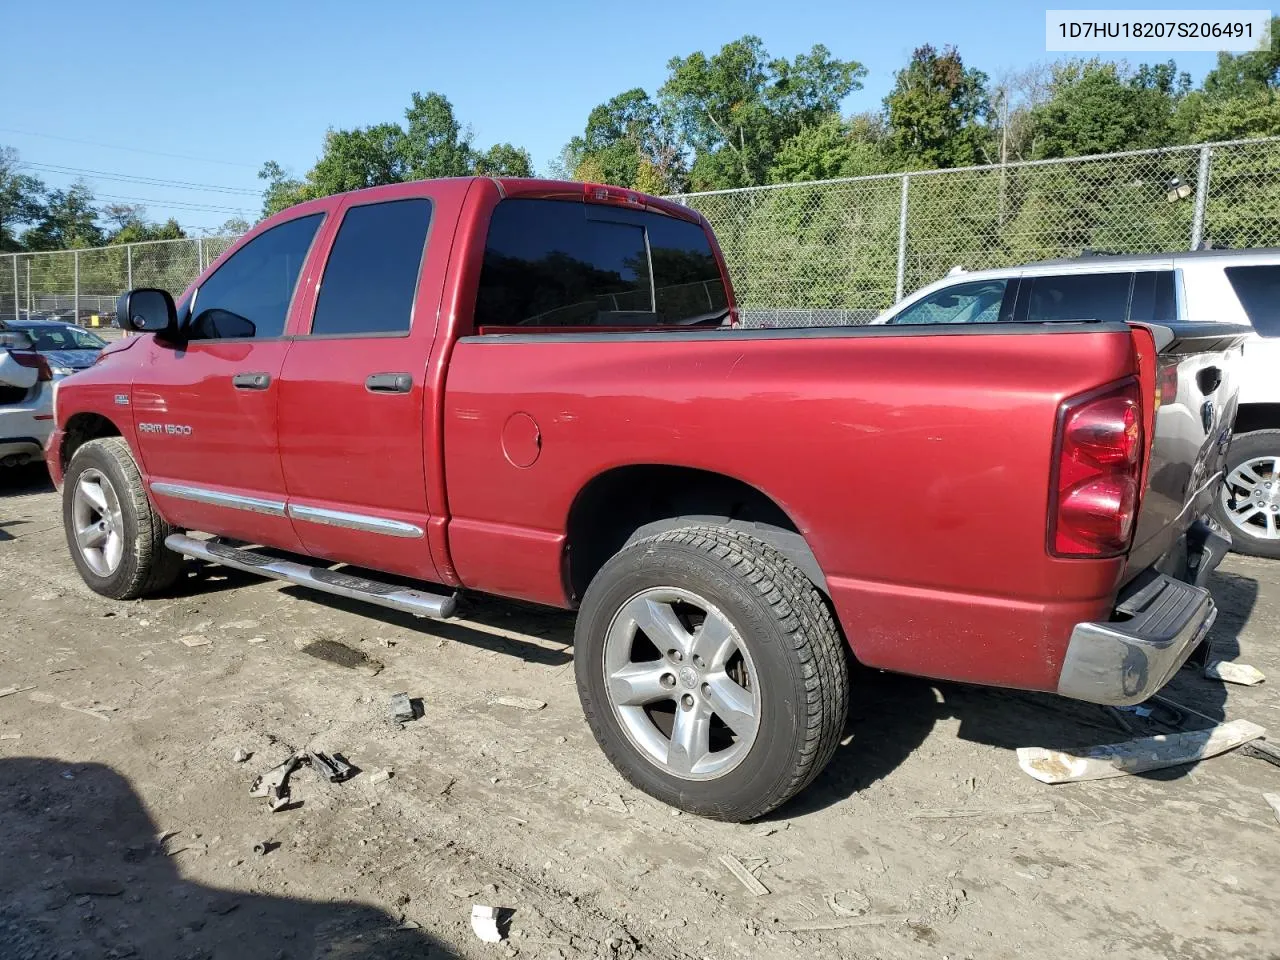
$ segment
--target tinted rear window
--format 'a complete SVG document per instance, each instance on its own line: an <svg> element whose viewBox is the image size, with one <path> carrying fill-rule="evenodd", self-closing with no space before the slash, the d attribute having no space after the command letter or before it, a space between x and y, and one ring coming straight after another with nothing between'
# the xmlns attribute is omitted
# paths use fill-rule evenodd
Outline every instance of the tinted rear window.
<svg viewBox="0 0 1280 960"><path fill-rule="evenodd" d="M531 199L510 199L499 203L491 219L478 292L475 320L477 326L624 326L692 323L717 317L727 309L725 288L705 233L697 225L656 214L598 207L580 202Z"/></svg>
<svg viewBox="0 0 1280 960"><path fill-rule="evenodd" d="M1065 321L1076 320L1125 321L1128 310L1132 273L1100 273L1046 276L1024 279L1023 290L1029 289L1026 319L1030 322Z"/></svg>
<svg viewBox="0 0 1280 960"><path fill-rule="evenodd" d="M313 335L356 335L378 333L403 333L408 331L423 251L431 216L431 202L426 197L355 206L348 210L342 221L324 272L311 331Z"/></svg>
<svg viewBox="0 0 1280 960"><path fill-rule="evenodd" d="M1264 336L1280 336L1280 264L1271 265L1246 266L1225 268L1225 272L1256 332Z"/></svg>

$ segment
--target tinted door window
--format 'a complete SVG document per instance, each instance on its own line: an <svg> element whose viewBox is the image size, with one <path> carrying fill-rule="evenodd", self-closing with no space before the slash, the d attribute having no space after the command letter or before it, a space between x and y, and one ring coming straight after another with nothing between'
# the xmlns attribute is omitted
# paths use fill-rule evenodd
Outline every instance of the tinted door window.
<svg viewBox="0 0 1280 960"><path fill-rule="evenodd" d="M718 323L727 315L727 292L706 232L698 225L659 214L592 206L579 202L513 198L498 204L490 224L476 307L476 326L609 326Z"/></svg>
<svg viewBox="0 0 1280 960"><path fill-rule="evenodd" d="M956 284L938 291L913 304L892 318L887 322L895 324L991 323L999 321L1002 304L1008 284L1003 278Z"/></svg>
<svg viewBox="0 0 1280 960"><path fill-rule="evenodd" d="M1280 336L1280 265L1259 265L1226 268L1225 272L1256 332L1263 336L1271 337Z"/></svg>
<svg viewBox="0 0 1280 960"><path fill-rule="evenodd" d="M431 202L426 197L355 206L344 215L324 272L311 331L313 335L355 335L381 333L404 333L408 331L431 214Z"/></svg>
<svg viewBox="0 0 1280 960"><path fill-rule="evenodd" d="M1075 274L1039 277L1023 281L1024 290L1028 288L1026 321L1033 322L1066 321L1078 320L1123 321L1127 318L1133 273L1099 273L1095 274Z"/></svg>
<svg viewBox="0 0 1280 960"><path fill-rule="evenodd" d="M300 271L323 215L314 214L283 223L260 234L232 255L196 292L194 298L194 316L188 321L190 339L249 338L279 337L283 332L289 307Z"/></svg>
<svg viewBox="0 0 1280 960"><path fill-rule="evenodd" d="M1167 323L1177 320L1177 309L1174 285L1174 270L1137 272L1134 276L1131 304L1128 319L1139 322Z"/></svg>

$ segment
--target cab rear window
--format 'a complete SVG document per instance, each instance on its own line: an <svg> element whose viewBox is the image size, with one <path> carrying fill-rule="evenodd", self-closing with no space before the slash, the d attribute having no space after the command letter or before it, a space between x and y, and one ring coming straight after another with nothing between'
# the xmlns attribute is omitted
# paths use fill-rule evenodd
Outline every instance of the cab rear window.
<svg viewBox="0 0 1280 960"><path fill-rule="evenodd" d="M724 283L707 235L699 225L663 215L571 201L515 198L499 202L490 222L480 279L475 316L476 327L616 327L717 324L727 316L728 303Z"/></svg>
<svg viewBox="0 0 1280 960"><path fill-rule="evenodd" d="M1271 337L1280 336L1280 264L1231 267L1225 268L1225 273L1256 332L1261 335Z"/></svg>

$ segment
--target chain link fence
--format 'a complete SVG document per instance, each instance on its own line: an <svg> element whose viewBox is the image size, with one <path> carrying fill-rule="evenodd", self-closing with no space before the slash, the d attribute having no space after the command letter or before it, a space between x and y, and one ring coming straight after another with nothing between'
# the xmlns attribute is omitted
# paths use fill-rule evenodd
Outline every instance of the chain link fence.
<svg viewBox="0 0 1280 960"><path fill-rule="evenodd" d="M952 268L982 269L1078 255L1085 251L1124 253L1171 252L1204 246L1242 248L1280 245L1280 137L1004 165L906 173L681 195L672 198L703 213L714 228L726 255L745 323L752 325L810 325L864 323L907 293L939 278Z"/></svg>
<svg viewBox="0 0 1280 960"><path fill-rule="evenodd" d="M710 220L724 251L745 321L752 325L862 324L909 292L942 276L955 265L979 269L1080 254L1086 250L1122 253L1167 252L1211 246L1241 248L1280 245L1280 137L1004 165L893 174L682 195L670 198L700 211ZM216 237L68 251L0 255L0 317L56 316L91 324L94 315L107 322L120 292L136 286L162 287L177 296L237 238Z"/></svg>

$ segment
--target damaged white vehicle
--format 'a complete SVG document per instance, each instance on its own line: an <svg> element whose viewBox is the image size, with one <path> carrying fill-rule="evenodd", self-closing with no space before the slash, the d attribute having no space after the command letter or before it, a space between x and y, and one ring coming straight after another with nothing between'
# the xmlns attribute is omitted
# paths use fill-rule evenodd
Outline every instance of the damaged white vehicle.
<svg viewBox="0 0 1280 960"><path fill-rule="evenodd" d="M33 350L33 342L26 332L0 328L0 467L13 467L43 460L45 443L52 432L54 419L53 402L55 384L47 361Z"/></svg>

